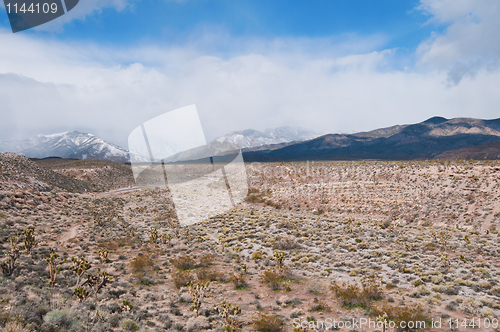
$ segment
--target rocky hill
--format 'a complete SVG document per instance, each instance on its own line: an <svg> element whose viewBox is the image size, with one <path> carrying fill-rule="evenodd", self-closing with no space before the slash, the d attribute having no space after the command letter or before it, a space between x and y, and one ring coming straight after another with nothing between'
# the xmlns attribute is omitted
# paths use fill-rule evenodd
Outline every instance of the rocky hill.
<svg viewBox="0 0 500 332"><path fill-rule="evenodd" d="M53 171L47 168L41 167L34 162L23 156L12 153L0 154L0 190L22 190L41 191L45 192L54 190L62 190L70 192L76 192L95 191L99 190L99 186L88 182L79 180Z"/></svg>
<svg viewBox="0 0 500 332"><path fill-rule="evenodd" d="M500 159L500 141L498 142L490 143L477 146L467 147L459 149L447 151L437 156L436 155L436 159L463 159L486 160L495 160Z"/></svg>

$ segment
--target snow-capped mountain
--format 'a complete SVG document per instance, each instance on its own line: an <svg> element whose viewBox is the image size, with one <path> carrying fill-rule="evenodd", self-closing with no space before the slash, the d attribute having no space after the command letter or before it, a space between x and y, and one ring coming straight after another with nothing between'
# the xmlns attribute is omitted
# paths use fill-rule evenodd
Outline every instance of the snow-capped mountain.
<svg viewBox="0 0 500 332"><path fill-rule="evenodd" d="M284 126L272 129L267 129L263 132L251 129L231 132L216 139L217 142L226 142L235 144L242 148L258 147L259 146L283 143L291 142L295 141L296 142L304 141L312 139L322 135L310 130L298 127Z"/></svg>
<svg viewBox="0 0 500 332"><path fill-rule="evenodd" d="M60 157L63 158L88 159L101 159L119 162L129 162L129 155L128 151L111 143L109 143L91 134L74 131L48 135L41 135L28 139L21 140L0 142L0 152L14 152L32 158Z"/></svg>
<svg viewBox="0 0 500 332"><path fill-rule="evenodd" d="M39 135L29 139L0 142L0 153L13 152L31 158L42 158L53 157L83 159L100 159L121 162L129 162L129 152L125 149L111 143L107 142L100 138L91 134L75 131L48 135ZM281 127L273 129L267 129L263 132L250 129L244 131L232 132L217 139L215 141L222 143L232 143L242 148L255 147L273 144L296 141L302 141L314 138L320 135L309 130L300 128L288 127ZM134 161L149 161L149 156L145 155L134 154ZM170 148L167 145L165 149Z"/></svg>

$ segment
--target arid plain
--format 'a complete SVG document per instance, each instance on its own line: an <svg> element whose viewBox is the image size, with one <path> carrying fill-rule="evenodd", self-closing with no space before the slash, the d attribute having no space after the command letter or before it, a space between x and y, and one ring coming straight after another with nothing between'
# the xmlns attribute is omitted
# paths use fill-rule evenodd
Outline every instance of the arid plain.
<svg viewBox="0 0 500 332"><path fill-rule="evenodd" d="M33 161L14 154L0 154L0 235L3 273L0 282L0 325L6 331L234 331L285 331L334 330L324 322L334 322L340 331L384 331L373 323L387 321L387 331L398 330L391 327L424 322L426 331L464 331L475 328L481 331L495 331L500 313L499 244L500 216L500 162L457 160L451 161L256 163L247 165L249 192L244 202L226 213L188 227L179 227L170 194L164 187L117 192L113 190L134 187L130 166L104 161L47 160ZM359 324L364 321L372 321L372 326Z"/></svg>

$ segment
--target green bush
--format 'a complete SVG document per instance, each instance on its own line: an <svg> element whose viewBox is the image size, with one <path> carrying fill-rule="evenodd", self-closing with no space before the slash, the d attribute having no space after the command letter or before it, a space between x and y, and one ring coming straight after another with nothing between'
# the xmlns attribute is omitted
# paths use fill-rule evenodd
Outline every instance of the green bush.
<svg viewBox="0 0 500 332"><path fill-rule="evenodd" d="M64 328L68 329L76 325L78 322L76 315L72 312L63 308L62 310L54 310L47 313L44 317L45 322L56 326L60 328Z"/></svg>
<svg viewBox="0 0 500 332"><path fill-rule="evenodd" d="M139 327L133 320L127 319L125 320L124 320L120 323L120 327L125 331L128 332L132 332L139 331Z"/></svg>

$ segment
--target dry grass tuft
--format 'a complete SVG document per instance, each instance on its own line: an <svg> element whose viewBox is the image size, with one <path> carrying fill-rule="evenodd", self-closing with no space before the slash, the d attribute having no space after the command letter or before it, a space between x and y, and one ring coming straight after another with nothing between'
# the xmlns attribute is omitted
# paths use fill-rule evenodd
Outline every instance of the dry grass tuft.
<svg viewBox="0 0 500 332"><path fill-rule="evenodd" d="M258 313L256 317L251 321L256 331L263 332L279 332L283 331L283 321L281 317L275 314Z"/></svg>

